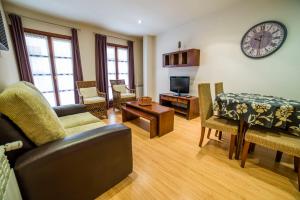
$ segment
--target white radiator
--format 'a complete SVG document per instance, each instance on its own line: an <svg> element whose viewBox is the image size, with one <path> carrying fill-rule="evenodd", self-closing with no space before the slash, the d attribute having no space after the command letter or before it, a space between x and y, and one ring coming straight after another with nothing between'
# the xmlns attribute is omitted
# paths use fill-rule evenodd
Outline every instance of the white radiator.
<svg viewBox="0 0 300 200"><path fill-rule="evenodd" d="M21 196L17 182L13 169L10 168L9 163L6 156L5 155L5 151L7 151L22 147L22 144L14 143L15 144L11 145L0 146L0 200L22 200Z"/></svg>

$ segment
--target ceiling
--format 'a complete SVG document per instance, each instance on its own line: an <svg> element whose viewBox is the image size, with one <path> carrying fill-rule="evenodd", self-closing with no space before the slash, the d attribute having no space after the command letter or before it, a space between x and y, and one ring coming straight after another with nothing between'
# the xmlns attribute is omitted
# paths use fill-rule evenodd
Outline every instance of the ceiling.
<svg viewBox="0 0 300 200"><path fill-rule="evenodd" d="M223 9L240 0L7 0L5 1L16 5L37 11L71 20L88 23L106 28L110 30L132 35L155 35L165 31L171 28L187 22L195 18ZM139 20L143 20L141 24L138 23Z"/></svg>

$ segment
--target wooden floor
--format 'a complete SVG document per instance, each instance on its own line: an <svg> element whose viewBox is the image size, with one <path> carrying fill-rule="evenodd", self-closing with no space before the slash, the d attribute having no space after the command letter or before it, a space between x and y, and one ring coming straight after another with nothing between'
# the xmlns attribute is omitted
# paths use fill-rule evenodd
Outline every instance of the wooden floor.
<svg viewBox="0 0 300 200"><path fill-rule="evenodd" d="M133 151L134 169L132 174L117 185L96 199L99 200L105 200L109 199L120 200L125 200L129 199L138 200L146 200L151 199L165 200L170 199L174 200L205 199L249 199L253 200L264 199L268 200L277 199L281 200L292 199L300 199L300 192L297 191L297 178L296 174L293 170L293 158L283 155L282 163L278 164L273 162L275 155L274 151L256 147L255 152L250 154L244 169L240 168L240 162L235 160L228 160L228 136L226 136L222 142L215 140L205 141L206 145L201 149L198 145L200 134L200 118L189 121L179 116L175 116L175 130L161 137L157 137L153 139L149 139L149 132L146 131L149 127L147 122L139 119L131 122L127 122L124 124L132 129ZM121 123L121 114L110 111L109 119L104 121L108 123Z"/></svg>

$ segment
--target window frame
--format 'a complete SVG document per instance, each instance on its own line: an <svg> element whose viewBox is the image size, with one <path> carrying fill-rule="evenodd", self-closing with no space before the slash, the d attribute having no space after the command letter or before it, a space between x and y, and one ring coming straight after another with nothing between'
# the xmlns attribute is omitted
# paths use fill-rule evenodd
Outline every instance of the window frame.
<svg viewBox="0 0 300 200"><path fill-rule="evenodd" d="M59 91L57 77L55 66L55 58L54 54L53 43L52 38L56 38L69 40L71 41L72 40L72 36L70 36L59 34L48 32L36 30L34 29L25 28L23 29L25 37L25 33L40 35L45 36L47 37L47 41L49 53L50 65L51 70L52 74L51 75L53 83L54 90L55 96L56 106L60 106L61 104L59 97ZM73 48L72 44L71 42L71 47L73 51ZM75 87L74 90L74 94L76 90L76 88ZM74 71L73 73L73 78L74 76ZM72 60L73 62L73 58L72 56Z"/></svg>
<svg viewBox="0 0 300 200"><path fill-rule="evenodd" d="M128 53L129 53L128 50L128 46L124 45L117 44L111 43L107 43L107 49L108 47L112 47L114 48L115 62L116 79L117 80L119 80L119 70L118 61L119 63L118 54L118 48L126 49L127 51L127 57L128 55L129 57ZM128 71L129 69L129 58L128 56L127 64L128 62ZM128 74L128 82L129 80L129 72ZM108 100L112 101L112 96L111 99ZM109 86L110 83L108 83ZM107 81L109 82L109 80ZM108 61L107 62L108 64Z"/></svg>

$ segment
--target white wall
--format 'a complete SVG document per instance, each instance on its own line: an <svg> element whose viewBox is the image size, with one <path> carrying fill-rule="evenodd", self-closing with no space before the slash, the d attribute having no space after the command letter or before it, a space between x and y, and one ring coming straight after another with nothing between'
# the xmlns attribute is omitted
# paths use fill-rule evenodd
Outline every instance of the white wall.
<svg viewBox="0 0 300 200"><path fill-rule="evenodd" d="M7 38L9 47L9 51L0 51L0 91L4 88L10 84L18 81L19 79L19 75L15 58L14 53L12 42L10 36L8 29L8 26L6 22L6 17L3 10L2 1L0 0L0 8L5 28Z"/></svg>
<svg viewBox="0 0 300 200"><path fill-rule="evenodd" d="M225 91L236 92L252 92L280 96L300 100L300 21L300 0L253 0L251 1L243 1L221 11L197 19L161 34L157 36L156 43L156 89L155 94L158 99L158 94L169 91L169 76L174 75L186 75L191 76L191 95L197 95L197 84L201 82L207 82L214 83L220 81L224 82ZM258 60L251 59L243 55L240 49L240 42L243 35L250 27L265 20L278 20L285 24L288 30L288 34L287 39L279 51L266 58ZM162 68L162 54L171 51L177 51L177 43L180 39L183 43L184 48L200 48L200 67L176 68Z"/></svg>
<svg viewBox="0 0 300 200"><path fill-rule="evenodd" d="M62 19L47 15L20 7L14 5L6 2L3 6L5 11L8 13L14 13L26 17L22 17L23 26L26 28L36 29L37 30L61 34L68 35L72 35L69 27L73 27L78 29L78 35L82 65L83 75L84 80L96 80L95 67L95 33L124 38L125 39L117 39L113 37L108 37L108 42L123 45L127 45L127 40L131 40L134 41L134 50L135 72L135 84L139 86L143 83L142 67L143 63L142 59L142 38L140 37L130 36L121 34L97 27L86 24L76 22ZM138 87L138 95L142 93L142 88ZM41 22L42 21L50 22L49 23ZM16 81L16 77L12 80Z"/></svg>
<svg viewBox="0 0 300 200"><path fill-rule="evenodd" d="M155 37L153 36L148 36L148 35L143 37L143 89L144 87L143 94L145 96L149 96L153 98L155 97L155 87L154 89L155 81Z"/></svg>

